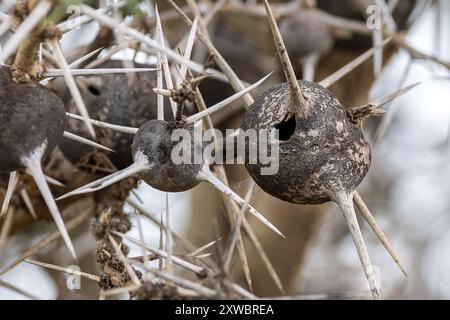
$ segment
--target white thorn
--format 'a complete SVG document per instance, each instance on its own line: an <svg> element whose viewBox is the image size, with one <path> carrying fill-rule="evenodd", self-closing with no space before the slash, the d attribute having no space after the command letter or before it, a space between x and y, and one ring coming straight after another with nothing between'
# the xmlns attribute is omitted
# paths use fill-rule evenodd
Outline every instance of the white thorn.
<svg viewBox="0 0 450 320"><path fill-rule="evenodd" d="M77 261L77 257L72 242L68 233L61 215L52 194L50 189L45 179L41 166L40 162L42 154L41 150L36 150L30 155L22 159L22 161L29 170L43 198L46 203L49 210L61 235L73 258Z"/></svg>
<svg viewBox="0 0 450 320"><path fill-rule="evenodd" d="M162 53L159 51L157 51L157 88L155 89L163 89L163 82L162 57ZM160 120L164 120L164 97L161 95L157 95L157 119ZM156 36L155 34L157 43L161 43L161 41L158 30L157 29ZM155 12L158 12L157 5L155 2Z"/></svg>
<svg viewBox="0 0 450 320"><path fill-rule="evenodd" d="M80 92L73 77L70 72L70 69L64 56L59 43L57 39L51 40L51 41L51 42L56 60L59 66L63 72L66 84L81 115L82 115L87 128L92 137L95 138L96 136L95 131L91 123L86 119L90 119L87 108L84 102Z"/></svg>
<svg viewBox="0 0 450 320"><path fill-rule="evenodd" d="M245 202L242 198L221 181L210 171L208 167L205 166L199 174L199 178L209 183L215 187L219 191L223 193L231 199L241 206L243 206ZM260 213L254 208L249 204L247 210L265 225L273 231L285 239L285 236L269 221Z"/></svg>
<svg viewBox="0 0 450 320"><path fill-rule="evenodd" d="M53 178L46 175L45 178L48 183L52 185L54 185L60 187L65 187L65 185L57 180ZM25 169L25 172L30 175L31 175L31 173L29 169Z"/></svg>
<svg viewBox="0 0 450 320"><path fill-rule="evenodd" d="M73 76L83 76L104 75L119 74L126 73L139 72L143 72L156 71L156 68L106 68L100 69L70 69L69 73ZM48 69L44 76L47 77L64 77L64 71L60 69Z"/></svg>
<svg viewBox="0 0 450 320"><path fill-rule="evenodd" d="M319 82L318 84L326 88L327 88L333 84L346 75L358 66L368 59L380 48L375 47L368 50L356 58L351 61L347 64ZM381 47L382 48L392 40L392 37L389 37L382 42Z"/></svg>
<svg viewBox="0 0 450 320"><path fill-rule="evenodd" d="M372 33L372 37L373 47L377 48L374 53L374 60L373 64L374 76L377 77L381 74L383 61L383 48L382 50L383 35L382 30L375 28L374 29Z"/></svg>
<svg viewBox="0 0 450 320"><path fill-rule="evenodd" d="M190 60L195 39L196 36L199 19L198 15L193 22L188 39L186 45L184 55L183 55L186 60ZM186 78L187 69L186 65L182 65L180 71L180 80L182 81ZM178 85L180 84L179 82Z"/></svg>
<svg viewBox="0 0 450 320"><path fill-rule="evenodd" d="M6 213L13 194L18 182L19 177L18 176L16 171L10 172L8 184L4 199L2 205L0 215L0 217L3 217Z"/></svg>
<svg viewBox="0 0 450 320"><path fill-rule="evenodd" d="M378 108L392 101L398 97L405 94L412 89L420 84L422 82L417 82L417 83L407 86L393 93L381 98L374 100L371 101L366 105L370 105L374 108Z"/></svg>
<svg viewBox="0 0 450 320"><path fill-rule="evenodd" d="M95 181L87 184L83 186L65 194L57 199L58 201L75 195L79 195L94 192L100 190L109 186L121 180L133 175L144 171L148 169L148 163L144 159L134 162L133 164L126 168L102 178Z"/></svg>
<svg viewBox="0 0 450 320"><path fill-rule="evenodd" d="M131 134L135 134L138 130L138 128L136 128L125 126L111 124L97 120L91 119L87 119L94 125L102 128L106 128L114 130L119 132ZM66 115L70 118L78 120L85 120L81 116L67 112L66 111Z"/></svg>
<svg viewBox="0 0 450 320"><path fill-rule="evenodd" d="M386 249L388 253L404 275L407 276L406 270L401 263L399 258L386 236L382 230L377 223L375 219L359 194L355 190L354 195L354 201L360 211L362 215L374 232L379 240Z"/></svg>
<svg viewBox="0 0 450 320"><path fill-rule="evenodd" d="M162 64L164 76L166 84L167 89L172 90L174 86L169 65L168 58L167 54L163 51L161 51ZM159 44L162 48L166 48L164 35L159 14L157 7L155 7L156 23L156 31L158 38ZM174 118L177 111L177 105L173 99L169 98L169 100L172 110Z"/></svg>
<svg viewBox="0 0 450 320"><path fill-rule="evenodd" d="M375 275L373 267L370 261L369 255L360 229L355 212L353 204L353 194L350 195L345 192L341 192L336 194L335 202L338 204L342 211L354 243L362 265L365 274L374 299L379 300L381 299L379 288Z"/></svg>
<svg viewBox="0 0 450 320"><path fill-rule="evenodd" d="M37 217L36 212L33 205L28 193L25 188L22 188L19 193L24 203L34 220L37 220Z"/></svg>
<svg viewBox="0 0 450 320"><path fill-rule="evenodd" d="M101 149L107 151L111 152L115 152L115 151L100 144L85 138L79 136L69 132L65 131L64 132L63 136L66 138L85 144L93 147Z"/></svg>
<svg viewBox="0 0 450 320"><path fill-rule="evenodd" d="M226 106L237 100L244 95L257 87L263 83L268 77L272 75L272 73L270 73L257 82L251 85L243 90L238 92L226 99L214 105L207 109L197 113L187 118L186 122L191 123L201 119L206 116L210 115L220 110Z"/></svg>

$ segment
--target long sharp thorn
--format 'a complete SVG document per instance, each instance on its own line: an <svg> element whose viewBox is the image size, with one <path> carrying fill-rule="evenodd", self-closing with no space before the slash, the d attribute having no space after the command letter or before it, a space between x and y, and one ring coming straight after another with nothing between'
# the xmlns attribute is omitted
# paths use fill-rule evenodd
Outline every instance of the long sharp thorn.
<svg viewBox="0 0 450 320"><path fill-rule="evenodd" d="M32 154L32 155L25 159L23 159L24 163L29 170L43 198L46 203L49 210L65 243L74 259L77 260L77 257L71 240L61 215L52 194L50 189L46 181L40 164L41 156L40 152L36 152Z"/></svg>
<svg viewBox="0 0 450 320"><path fill-rule="evenodd" d="M167 54L163 51L161 51L162 63L163 71L167 89L172 90L174 86L169 65L168 60ZM156 30L158 37L159 45L164 48L166 48L164 35L159 14L157 6L155 8L156 22ZM177 110L177 105L173 99L169 98L169 100L172 110L174 117L175 117Z"/></svg>
<svg viewBox="0 0 450 320"><path fill-rule="evenodd" d="M162 65L163 63L162 58L162 54L159 50L157 53L157 88L155 89L163 89L163 74ZM157 97L157 119L160 120L164 120L164 98L163 96L158 94ZM156 42L161 43L159 32L157 30L156 35ZM155 12L158 12L156 2L155 4Z"/></svg>
<svg viewBox="0 0 450 320"><path fill-rule="evenodd" d="M59 67L62 70L66 84L79 111L83 117L86 126L91 136L94 138L96 137L95 131L92 124L88 121L89 117L90 119L88 111L81 94L77 86L74 78L70 72L70 69L64 56L58 40L54 38L51 42L54 52L55 57Z"/></svg>
<svg viewBox="0 0 450 320"><path fill-rule="evenodd" d="M241 91L238 92L226 99L214 105L207 109L197 113L187 118L186 122L191 123L201 119L206 116L210 115L220 110L233 102L237 100L263 83L268 77L272 75L272 72L257 82Z"/></svg>
<svg viewBox="0 0 450 320"><path fill-rule="evenodd" d="M2 222L0 233L0 256L1 256L6 243L8 238L8 236L12 226L14 214L15 212L14 206L8 210L5 218Z"/></svg>
<svg viewBox="0 0 450 320"><path fill-rule="evenodd" d="M193 22L189 36L187 41L185 50L184 55L185 60L190 60L195 39L199 20L199 19L198 15ZM186 76L187 70L187 69L186 65L182 65L180 71L180 76L181 80L184 80Z"/></svg>
<svg viewBox="0 0 450 320"><path fill-rule="evenodd" d="M250 186L245 196L243 205L242 206L238 213L237 219L232 227L231 234L228 239L227 244L225 251L223 255L223 269L227 272L229 268L234 251L236 243L240 234L240 232L244 215L248 207L250 201L253 194L254 189L256 185L254 181L253 181Z"/></svg>
<svg viewBox="0 0 450 320"><path fill-rule="evenodd" d="M375 28L372 33L372 37L373 47L377 48L374 53L374 63L373 61L374 76L377 77L381 74L383 61L383 51L381 46L383 41L383 34L381 29L379 29Z"/></svg>
<svg viewBox="0 0 450 320"><path fill-rule="evenodd" d="M65 187L65 185L54 178L51 177L46 175L45 178L48 183L52 185L54 185L60 187ZM31 175L30 170L28 169L26 169L25 172L30 175Z"/></svg>
<svg viewBox="0 0 450 320"><path fill-rule="evenodd" d="M172 255L172 239L170 231L171 228L170 223L170 215L169 200L169 196L168 192L166 192L165 201L166 208L165 225L165 237L166 241L165 243L167 255L166 268L166 272L171 273L173 272Z"/></svg>
<svg viewBox="0 0 450 320"><path fill-rule="evenodd" d="M88 119L92 124L99 127L111 129L119 132L131 134L135 134L138 130L138 128L136 128L125 126L111 124L97 120L92 119ZM70 118L78 120L85 120L81 116L67 112L66 111L66 115Z"/></svg>
<svg viewBox="0 0 450 320"><path fill-rule="evenodd" d="M219 238L210 242L205 245L204 245L197 249L186 255L186 257L193 257L197 256L204 251L210 247L214 245L214 244L222 239L222 237L219 237Z"/></svg>
<svg viewBox="0 0 450 320"><path fill-rule="evenodd" d="M52 6L52 1L44 0L45 1L40 1L24 21L20 25L17 29L12 37L8 41L3 48L2 52L0 54L0 64L4 64L7 59L14 53L19 46L21 42L25 39L32 30L47 14L50 10Z"/></svg>
<svg viewBox="0 0 450 320"><path fill-rule="evenodd" d="M22 188L19 193L24 203L34 220L37 220L37 215L31 200L25 188Z"/></svg>
<svg viewBox="0 0 450 320"><path fill-rule="evenodd" d="M351 193L350 195L345 192L337 193L335 201L338 204L342 211L354 243L363 268L365 274L374 299L380 300L381 298L379 287L376 279L374 270L370 260L368 252L359 226L355 212L352 199L353 195Z"/></svg>
<svg viewBox="0 0 450 320"><path fill-rule="evenodd" d="M10 202L18 182L18 175L16 171L10 172L8 184L4 199L2 205L0 215L0 217L3 217L6 213Z"/></svg>
<svg viewBox="0 0 450 320"><path fill-rule="evenodd" d="M93 147L101 149L107 151L111 152L115 152L115 151L100 144L90 140L66 131L65 130L63 136L66 138L85 144Z"/></svg>
<svg viewBox="0 0 450 320"><path fill-rule="evenodd" d="M69 68L74 69L72 68L77 68L79 65L88 60L105 48L103 47L99 47L101 48L96 49L77 59L71 63L69 64Z"/></svg>
<svg viewBox="0 0 450 320"><path fill-rule="evenodd" d="M56 265L42 262L29 259L24 259L24 262L41 267L51 269L58 271L60 271L69 275L75 275L85 277L85 278L96 282L100 282L100 278L99 276L80 271L74 268L68 267L63 267Z"/></svg>
<svg viewBox="0 0 450 320"><path fill-rule="evenodd" d="M404 275L407 276L405 269L402 265L398 256L395 252L389 241L384 233L377 223L370 211L359 194L355 190L354 195L354 201L360 211L362 215L374 232L379 240L385 248L396 264Z"/></svg>
<svg viewBox="0 0 450 320"><path fill-rule="evenodd" d="M245 201L237 194L221 181L216 177L214 175L206 166L199 174L199 178L209 183L215 187L219 191L223 193L240 206L244 205ZM248 205L248 211L269 228L276 233L285 239L285 236L269 221L260 213L254 208L250 205Z"/></svg>
<svg viewBox="0 0 450 320"><path fill-rule="evenodd" d="M105 188L121 180L138 173L144 171L148 168L148 164L145 162L139 161L134 163L128 167L105 177L90 183L86 185L67 193L56 200L61 200L68 197L94 192Z"/></svg>
<svg viewBox="0 0 450 320"><path fill-rule="evenodd" d="M156 68L100 68L96 69L70 69L69 73L73 76L83 76L104 75L118 74L129 73L136 73L143 72L156 71ZM65 73L62 69L48 69L43 77L64 77Z"/></svg>
<svg viewBox="0 0 450 320"><path fill-rule="evenodd" d="M319 82L318 84L326 88L330 87L330 86L349 73L357 67L368 59L375 53L378 48L371 48L353 60L324 79ZM383 47L391 41L393 37L389 37L382 42L381 47Z"/></svg>
<svg viewBox="0 0 450 320"><path fill-rule="evenodd" d="M420 84L422 82L417 82L417 83L407 86L393 93L379 99L374 100L368 103L368 105L372 106L374 108L378 108L392 101L398 97L404 94L405 94L412 89Z"/></svg>
<svg viewBox="0 0 450 320"><path fill-rule="evenodd" d="M297 80L292 64L290 60L283 40L271 8L267 0L264 0L264 4L273 36L283 69L285 76L289 86L292 102L292 106L300 112L305 114L306 110L306 103Z"/></svg>

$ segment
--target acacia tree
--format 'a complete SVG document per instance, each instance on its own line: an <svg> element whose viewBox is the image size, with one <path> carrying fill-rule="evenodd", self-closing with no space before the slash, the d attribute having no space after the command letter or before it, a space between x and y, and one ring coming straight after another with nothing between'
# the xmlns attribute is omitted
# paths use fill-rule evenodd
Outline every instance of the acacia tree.
<svg viewBox="0 0 450 320"><path fill-rule="evenodd" d="M42 240L34 243L15 259L1 262L1 275L24 262L87 278L95 284L78 293L90 298L128 292L133 299L212 297L239 298L286 295L296 291L290 285L301 268L308 244L321 222L324 206L307 207L285 202L255 188L243 166L216 164L207 169L168 165L159 157L155 171L152 161L141 161L138 154L163 149L171 150L169 139L161 138L173 129L158 129L155 120L192 124L198 122L205 129L239 127L243 116L261 92L287 81L294 93L296 80L303 77L331 90L346 109L349 118L362 120L380 112L379 108L406 91L400 90L383 99L368 101L369 90L385 64L397 50L405 50L414 59L426 59L448 67L450 63L419 51L404 40L404 33L423 10L410 1L325 1L271 1L270 6L258 1L96 1L27 1L15 2L9 12L1 15L2 109L0 125L9 128L10 112L16 112L26 133L15 150L28 147L33 125L54 133L51 118L45 129L41 117L31 121L25 113L7 109L18 102L10 98L15 91L19 97L29 88L46 89L44 99L36 94L23 94L25 111L35 115L39 105L47 106L50 95L57 94L65 107L65 126L52 149L43 154L43 179L38 179L29 165L2 168L3 205L1 218L0 255L8 250L11 236L24 233L30 227L53 216L60 231L41 231ZM140 178L162 191L185 191L204 180L222 192L219 199L203 183L191 193L193 208L186 234L177 234L170 226L170 202L162 220L132 195ZM84 28L89 23L99 25L99 29L91 43L63 53L61 46L65 34ZM403 270L400 261L359 194L351 193L355 204L399 267ZM143 242L141 219L146 219L159 226L162 240L159 249ZM61 237L77 259L81 270L64 268L74 264L61 250L48 252L48 246L60 242ZM78 255L79 248L71 249L73 239L87 236L92 246ZM134 60L111 61L112 55L126 49L134 50ZM377 139L381 139L390 120L373 120ZM359 251L374 297L379 297L363 252ZM138 244L144 252L140 257L130 257L127 243ZM210 241L196 239L194 230L211 230ZM12 150L6 130L2 131L1 149ZM137 240L126 235L134 222L142 236ZM144 54L156 64L140 64L134 61L138 54ZM60 289L60 298L74 298L63 282ZM246 181L240 191L241 197L228 188L241 181ZM71 192L78 197L64 197L53 206L53 199ZM287 123L280 128L280 134L295 129ZM263 222L266 227L243 213L247 210ZM283 232L287 239L275 238L273 232ZM159 260L158 268L150 267L149 261ZM216 255L205 253L214 246ZM138 136L143 137L142 144L135 143ZM364 244L354 240L361 251ZM127 203L134 211L123 210ZM57 220L60 212L66 222ZM211 227L218 216L221 222ZM52 273L60 283L59 273ZM355 82L357 91L350 90ZM274 70L270 78L263 77Z"/></svg>

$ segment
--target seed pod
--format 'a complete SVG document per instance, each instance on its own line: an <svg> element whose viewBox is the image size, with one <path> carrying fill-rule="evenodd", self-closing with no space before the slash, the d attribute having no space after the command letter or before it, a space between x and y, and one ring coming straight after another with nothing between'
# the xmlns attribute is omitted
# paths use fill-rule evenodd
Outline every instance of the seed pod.
<svg viewBox="0 0 450 320"><path fill-rule="evenodd" d="M66 117L63 103L52 91L36 83L18 84L13 82L10 69L6 67L0 67L0 172L7 173L26 168L33 177L66 244L74 258L76 258L74 249L60 214L47 183L41 167L41 159L52 151L59 141L63 137Z"/></svg>
<svg viewBox="0 0 450 320"><path fill-rule="evenodd" d="M186 126L181 122L169 122L158 120L150 120L140 127L133 142L132 151L135 162L139 162L140 157L145 157L150 166L142 173L142 177L145 182L151 186L161 191L174 192L186 191L194 187L201 181L198 176L202 168L202 164L189 163L173 163L172 154L175 148L181 151L190 153L192 161L194 153L202 155L202 137L198 130L194 130L193 124ZM171 139L177 129L184 135L180 141ZM194 140L200 142L195 144ZM174 155L179 157L179 154Z"/></svg>
<svg viewBox="0 0 450 320"><path fill-rule="evenodd" d="M82 91L84 101L89 111L90 116L94 119L113 124L132 127L139 127L148 120L156 118L156 94L152 91L156 84L156 76L154 72L135 73L137 81L129 82L126 74L118 74L83 77L80 87ZM114 165L121 169L132 163L130 148L133 141L133 135L121 132L100 128L96 130L98 137L98 142L116 151L108 155ZM72 143L62 142L60 147L65 156L73 163L77 162L92 149L84 145L74 148ZM88 133L83 123L76 121L69 121L69 130L87 138ZM102 68L123 68L122 61L109 61L97 67ZM74 102L69 96L66 100L66 110L73 113L77 110ZM165 119L173 119L172 115L168 111L165 115ZM136 64L137 68L150 67L145 65Z"/></svg>
<svg viewBox="0 0 450 320"><path fill-rule="evenodd" d="M45 150L43 156L48 155L54 148L63 135L66 119L63 105L60 99L52 92L46 88L37 84L31 83L29 85L17 84L11 81L11 76L10 69L4 66L0 68L0 95L1 99L0 110L0 129L1 133L0 148L0 172L8 172L15 171L25 167L21 159L28 156L34 151L45 143Z"/></svg>
<svg viewBox="0 0 450 320"><path fill-rule="evenodd" d="M301 113L296 109L289 108L290 102L289 86L285 83L271 89L259 96L244 117L241 128L245 130L252 129L279 129L279 171L274 175L261 175L261 165L247 163L246 167L252 177L261 188L272 195L286 201L302 204L318 204L332 200L337 192L345 191L350 193L358 186L367 173L370 165L370 147L364 139L362 131L358 124L351 121L344 108L333 94L328 90L316 84L306 81L298 81L299 85L306 102L305 107L307 112ZM250 147L247 141L246 148Z"/></svg>

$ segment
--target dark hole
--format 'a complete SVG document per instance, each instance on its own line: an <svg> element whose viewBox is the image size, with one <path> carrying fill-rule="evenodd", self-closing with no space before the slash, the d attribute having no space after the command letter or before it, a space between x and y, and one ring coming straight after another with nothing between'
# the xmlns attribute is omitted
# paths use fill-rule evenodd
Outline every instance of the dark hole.
<svg viewBox="0 0 450 320"><path fill-rule="evenodd" d="M279 140L282 141L288 141L294 133L295 132L296 124L295 116L293 116L288 119L276 125L275 128L279 130Z"/></svg>
<svg viewBox="0 0 450 320"><path fill-rule="evenodd" d="M101 94L100 90L96 87L92 85L90 85L89 84L88 89L93 95L99 96Z"/></svg>

